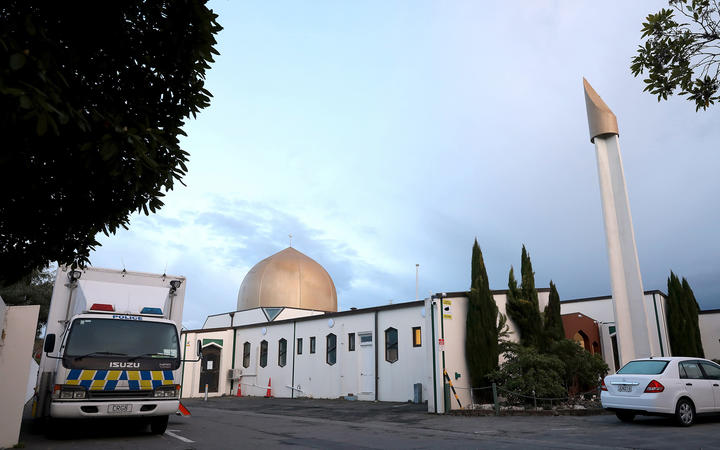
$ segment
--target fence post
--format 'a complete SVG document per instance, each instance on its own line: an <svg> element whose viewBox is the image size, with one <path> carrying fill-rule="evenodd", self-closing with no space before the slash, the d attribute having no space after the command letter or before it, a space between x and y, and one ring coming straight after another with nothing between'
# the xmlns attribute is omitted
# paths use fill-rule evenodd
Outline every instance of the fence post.
<svg viewBox="0 0 720 450"><path fill-rule="evenodd" d="M492 387L493 399L494 403L495 415L498 416L499 414L500 409L497 392L497 388L496 383L492 383Z"/></svg>
<svg viewBox="0 0 720 450"><path fill-rule="evenodd" d="M534 389L532 392L533 393L534 407L537 411L537 402L536 393Z"/></svg>

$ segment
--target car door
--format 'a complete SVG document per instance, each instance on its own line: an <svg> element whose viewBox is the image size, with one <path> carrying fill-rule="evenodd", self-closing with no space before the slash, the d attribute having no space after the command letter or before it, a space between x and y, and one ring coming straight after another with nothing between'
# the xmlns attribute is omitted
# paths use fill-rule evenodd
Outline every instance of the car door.
<svg viewBox="0 0 720 450"><path fill-rule="evenodd" d="M720 366L709 362L701 362L700 366L705 376L709 380L711 380L714 397L715 407L715 411L720 411Z"/></svg>
<svg viewBox="0 0 720 450"><path fill-rule="evenodd" d="M685 383L685 388L694 404L697 413L712 412L715 407L715 402L713 390L713 380L706 379L700 367L699 361L692 360L690 361L683 361L679 363L679 370L681 381Z"/></svg>

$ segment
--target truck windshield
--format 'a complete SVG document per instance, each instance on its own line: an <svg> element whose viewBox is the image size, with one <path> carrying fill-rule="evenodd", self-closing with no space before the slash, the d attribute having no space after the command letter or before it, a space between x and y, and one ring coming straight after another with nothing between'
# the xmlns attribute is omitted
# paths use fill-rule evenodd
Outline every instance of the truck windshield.
<svg viewBox="0 0 720 450"><path fill-rule="evenodd" d="M137 320L105 319L88 318L75 320L72 325L65 350L65 356L69 358L80 358L92 356L116 356L141 358L177 359L179 353L177 331L174 324Z"/></svg>

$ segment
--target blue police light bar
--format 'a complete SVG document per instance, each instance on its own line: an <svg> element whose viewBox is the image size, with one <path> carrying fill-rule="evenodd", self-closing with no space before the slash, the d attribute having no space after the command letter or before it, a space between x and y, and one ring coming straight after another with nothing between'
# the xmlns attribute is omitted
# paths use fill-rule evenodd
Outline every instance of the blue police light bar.
<svg viewBox="0 0 720 450"><path fill-rule="evenodd" d="M163 315L162 309L157 307L145 307L141 310L140 314L144 314Z"/></svg>

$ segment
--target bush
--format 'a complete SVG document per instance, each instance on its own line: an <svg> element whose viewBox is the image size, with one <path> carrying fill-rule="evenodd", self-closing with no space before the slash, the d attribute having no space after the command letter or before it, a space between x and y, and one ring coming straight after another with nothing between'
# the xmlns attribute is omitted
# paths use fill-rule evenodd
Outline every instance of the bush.
<svg viewBox="0 0 720 450"><path fill-rule="evenodd" d="M598 385L600 379L608 373L608 367L599 356L591 354L571 340L564 339L552 345L548 352L542 353L535 348L509 343L505 354L506 360L497 371L490 374L488 378L507 391L529 397L535 396L539 398L567 398L570 392L587 391ZM523 399L518 395L507 394L517 400Z"/></svg>
<svg viewBox="0 0 720 450"><path fill-rule="evenodd" d="M565 397L567 392L562 383L562 375L565 369L564 364L557 356L538 352L536 348L515 345L505 354L507 358L498 370L490 374L489 378L507 391L529 397L534 395L538 397L551 398ZM511 393L507 397L514 397Z"/></svg>

